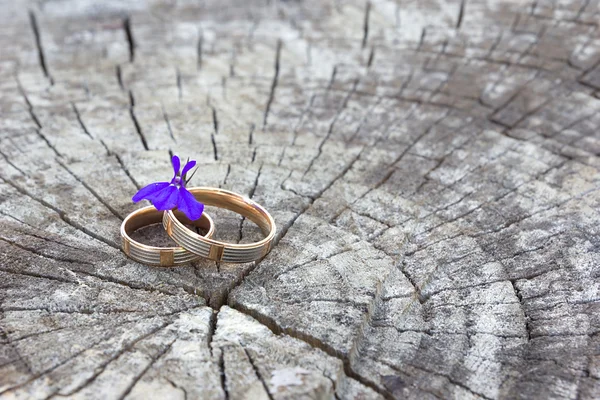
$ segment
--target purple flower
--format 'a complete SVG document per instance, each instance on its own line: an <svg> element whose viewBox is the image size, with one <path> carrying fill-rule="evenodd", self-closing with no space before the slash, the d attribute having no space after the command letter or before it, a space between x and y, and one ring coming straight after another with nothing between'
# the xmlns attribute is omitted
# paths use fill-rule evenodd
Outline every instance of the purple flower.
<svg viewBox="0 0 600 400"><path fill-rule="evenodd" d="M174 171L174 176L170 182L157 182L149 184L138 191L132 198L133 202L138 202L144 199L149 200L157 210L163 211L170 210L176 207L186 215L191 220L197 220L202 214L205 205L199 202L195 198L185 187L188 180L186 180L186 174L196 165L196 161L192 160L187 162L182 171L180 171L180 159L175 154L172 158L172 163Z"/></svg>

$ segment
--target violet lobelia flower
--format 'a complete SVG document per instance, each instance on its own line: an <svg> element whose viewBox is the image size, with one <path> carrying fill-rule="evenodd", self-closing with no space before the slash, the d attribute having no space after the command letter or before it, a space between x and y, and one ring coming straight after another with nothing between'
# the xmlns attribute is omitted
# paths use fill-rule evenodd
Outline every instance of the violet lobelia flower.
<svg viewBox="0 0 600 400"><path fill-rule="evenodd" d="M133 202L138 202L145 199L150 201L157 210L163 211L170 210L176 207L186 215L191 221L196 220L201 217L204 208L204 204L198 202L192 194L185 187L189 179L186 180L186 174L196 165L196 161L192 160L187 162L180 172L180 159L175 154L172 158L172 163L174 171L174 176L170 182L157 182L149 184L138 191L132 198Z"/></svg>

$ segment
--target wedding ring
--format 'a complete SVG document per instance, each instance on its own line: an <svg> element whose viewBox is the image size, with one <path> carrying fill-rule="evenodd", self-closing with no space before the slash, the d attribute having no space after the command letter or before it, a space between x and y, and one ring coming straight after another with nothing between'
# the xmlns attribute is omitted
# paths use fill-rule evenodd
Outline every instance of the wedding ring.
<svg viewBox="0 0 600 400"><path fill-rule="evenodd" d="M164 212L156 210L155 206L148 206L135 211L128 215L122 223L120 231L122 239L123 250L127 256L134 260L148 265L166 267L184 264L199 258L199 256L186 250L181 247L158 247L146 245L133 240L130 236L133 232L145 226L162 222ZM214 225L212 220L208 214L203 213L200 219L193 221L188 220L183 213L176 211L177 218L187 224L192 225L207 231L206 237L211 237L214 232Z"/></svg>
<svg viewBox="0 0 600 400"><path fill-rule="evenodd" d="M208 206L213 206L230 210L242 215L258 225L266 237L258 242L246 244L235 244L222 242L199 235L185 227L173 211L164 212L163 225L170 237L179 245L191 252L208 259L219 262L234 263L243 263L257 260L265 256L270 251L276 231L275 221L265 209L251 199L229 191L221 189L204 187L187 189L197 200Z"/></svg>

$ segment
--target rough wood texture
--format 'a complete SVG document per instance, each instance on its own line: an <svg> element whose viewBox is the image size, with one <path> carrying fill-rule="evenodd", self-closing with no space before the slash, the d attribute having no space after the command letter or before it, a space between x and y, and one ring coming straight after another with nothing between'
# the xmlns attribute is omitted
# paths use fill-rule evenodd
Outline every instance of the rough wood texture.
<svg viewBox="0 0 600 400"><path fill-rule="evenodd" d="M198 1L28 1L0 0L0 398L58 398L363 399L390 398L427 399L599 398L600 394L600 178L600 48L598 0L513 1L506 0ZM280 227L277 246L262 262L243 265L218 265L202 262L176 269L150 268L128 260L118 249L121 218L137 207L129 199L140 185L169 178L169 151L201 161L195 184L224 187L253 197L271 211ZM212 210L220 237L236 241L253 241L258 229L236 216ZM155 241L161 229L140 234Z"/></svg>

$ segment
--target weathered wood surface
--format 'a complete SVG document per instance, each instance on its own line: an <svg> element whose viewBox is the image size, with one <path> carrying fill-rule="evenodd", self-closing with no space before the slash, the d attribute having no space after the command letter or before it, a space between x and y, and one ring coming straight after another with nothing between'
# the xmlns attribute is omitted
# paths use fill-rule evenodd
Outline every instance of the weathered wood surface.
<svg viewBox="0 0 600 400"><path fill-rule="evenodd" d="M600 17L598 0L515 1L502 0L292 1L0 1L0 398L178 398L243 399L328 398L592 399L600 397L600 214L600 133ZM280 228L277 246L261 263L219 266L204 262L176 269L150 268L128 260L120 251L118 230L122 217L137 207L129 199L140 185L169 178L169 151L200 160L196 184L224 187L253 197L272 211ZM257 234L250 224L214 211L220 238L251 241ZM157 241L158 230L145 233Z"/></svg>

